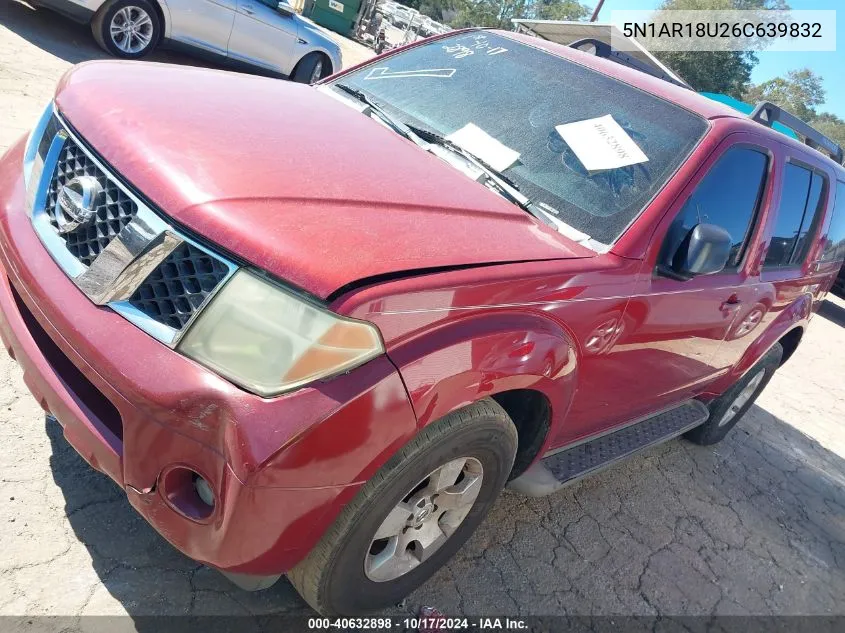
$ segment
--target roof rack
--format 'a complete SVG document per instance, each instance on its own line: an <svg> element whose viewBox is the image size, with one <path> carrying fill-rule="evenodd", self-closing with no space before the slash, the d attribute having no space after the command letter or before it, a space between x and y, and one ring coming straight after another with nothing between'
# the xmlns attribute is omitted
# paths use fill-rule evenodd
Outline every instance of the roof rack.
<svg viewBox="0 0 845 633"><path fill-rule="evenodd" d="M613 49L611 45L597 38L587 37L572 41L568 46L604 58L614 61L623 65L640 71L686 89L692 89L688 85L671 74L667 69L648 64L632 55L625 52ZM594 50L589 50L590 46Z"/></svg>
<svg viewBox="0 0 845 633"><path fill-rule="evenodd" d="M827 137L794 115L784 110L771 102L763 101L757 104L750 116L751 120L771 128L775 122L780 123L804 138L804 142L812 148L826 153L839 164L843 164L843 148L833 140Z"/></svg>

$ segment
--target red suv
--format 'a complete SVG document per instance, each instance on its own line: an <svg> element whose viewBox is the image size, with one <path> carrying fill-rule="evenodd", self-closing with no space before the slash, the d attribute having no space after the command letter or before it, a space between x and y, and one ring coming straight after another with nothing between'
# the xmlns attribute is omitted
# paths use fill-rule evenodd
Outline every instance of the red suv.
<svg viewBox="0 0 845 633"><path fill-rule="evenodd" d="M173 546L251 589L269 585L284 572L309 603L322 613L357 613L393 604L432 575L473 533L504 487L542 495L651 444L681 435L703 445L723 439L799 343L810 317L835 279L845 248L845 178L839 147L776 107L763 103L751 119L683 88L605 59L511 32L467 31L424 41L333 77L316 88L213 70L138 63L101 62L79 65L65 76L35 130L0 160L1 338L22 367L30 390L83 457L124 489L131 503ZM806 145L770 128L776 120L796 128Z"/></svg>

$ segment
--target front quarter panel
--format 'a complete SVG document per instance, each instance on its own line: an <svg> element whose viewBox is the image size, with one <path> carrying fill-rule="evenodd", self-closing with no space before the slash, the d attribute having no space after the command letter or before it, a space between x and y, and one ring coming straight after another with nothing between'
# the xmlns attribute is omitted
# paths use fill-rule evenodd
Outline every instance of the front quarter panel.
<svg viewBox="0 0 845 633"><path fill-rule="evenodd" d="M593 431L602 416L594 414L579 422L567 415L578 396L575 386L586 383L598 385L583 397L594 404L621 394L607 394L599 379L612 359L612 339L599 351L585 351L585 342L592 340L596 326L622 317L639 263L607 255L590 258L505 265L423 276L371 287L334 301L333 310L377 324L384 338L388 355L399 369L421 428L472 402L509 390L528 389L543 393L551 408L551 427L542 449L551 448L572 437Z"/></svg>
<svg viewBox="0 0 845 633"><path fill-rule="evenodd" d="M322 32L313 27L302 19L297 17L297 25L299 40L296 49L296 60L294 60L294 64L310 52L315 51L321 52L327 55L331 61L332 65L332 74L337 73L342 69L342 57L339 45Z"/></svg>
<svg viewBox="0 0 845 633"><path fill-rule="evenodd" d="M517 389L535 389L545 394L555 412L565 412L574 390L576 367L576 347L572 338L560 325L547 318L506 308L495 308L481 313L458 315L453 319L434 324L425 334L397 345L390 352L391 357L400 369L416 413L419 427L423 427L468 404L500 392Z"/></svg>

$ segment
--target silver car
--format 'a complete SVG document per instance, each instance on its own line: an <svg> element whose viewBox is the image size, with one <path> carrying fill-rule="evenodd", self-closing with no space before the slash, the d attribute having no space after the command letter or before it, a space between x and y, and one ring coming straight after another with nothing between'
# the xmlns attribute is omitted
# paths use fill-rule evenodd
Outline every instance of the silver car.
<svg viewBox="0 0 845 633"><path fill-rule="evenodd" d="M341 69L341 53L337 44L312 24L299 16L288 3L271 0L36 0L37 5L53 9L77 21L90 24L95 39L102 48L118 57L131 59L143 57L162 42L237 64L289 77L295 81L311 83Z"/></svg>

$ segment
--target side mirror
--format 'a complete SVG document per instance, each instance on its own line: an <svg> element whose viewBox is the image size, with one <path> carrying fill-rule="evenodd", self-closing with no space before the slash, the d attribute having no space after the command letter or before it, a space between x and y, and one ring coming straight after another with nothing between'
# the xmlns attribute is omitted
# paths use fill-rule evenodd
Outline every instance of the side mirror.
<svg viewBox="0 0 845 633"><path fill-rule="evenodd" d="M291 5L286 2L279 2L277 5L277 11L281 14L286 16L290 16L295 13L295 9Z"/></svg>
<svg viewBox="0 0 845 633"><path fill-rule="evenodd" d="M681 243L671 259L671 267L662 267L661 272L673 278L686 280L699 275L707 275L717 273L724 269L729 259L732 246L732 239L729 233L721 227L715 225L702 223L695 226Z"/></svg>

